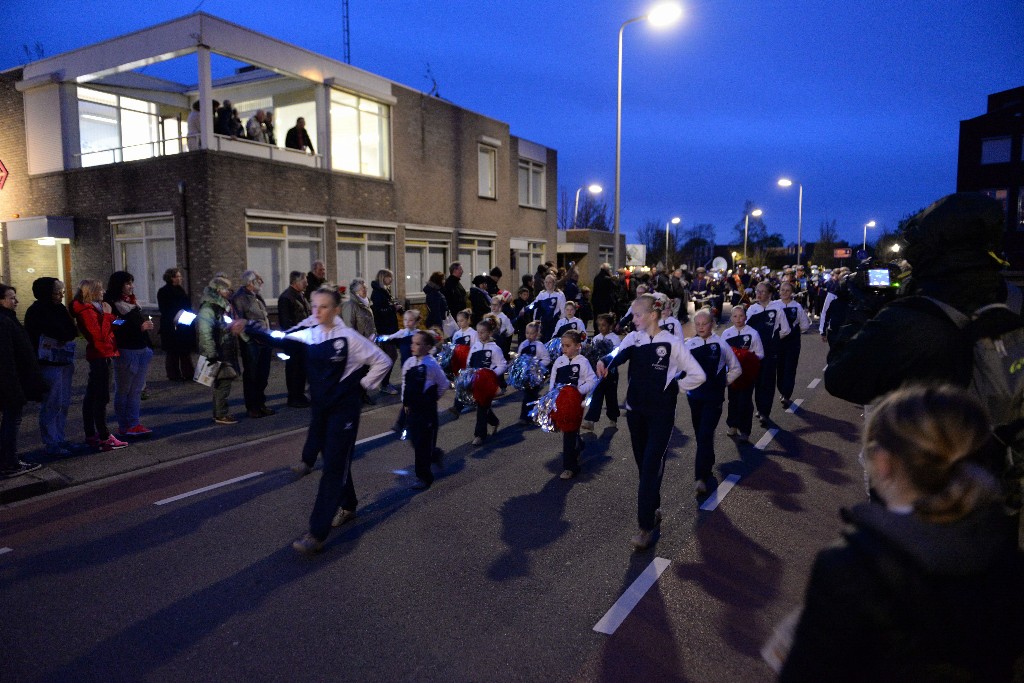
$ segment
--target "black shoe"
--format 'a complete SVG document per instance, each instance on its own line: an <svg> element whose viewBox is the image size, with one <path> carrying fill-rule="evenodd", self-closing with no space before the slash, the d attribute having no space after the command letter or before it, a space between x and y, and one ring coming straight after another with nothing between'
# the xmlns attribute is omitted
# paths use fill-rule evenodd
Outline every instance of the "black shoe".
<svg viewBox="0 0 1024 683"><path fill-rule="evenodd" d="M443 459L445 454L443 450L439 448L435 448L433 452L432 460L432 464L433 464L439 467L443 467Z"/></svg>
<svg viewBox="0 0 1024 683"><path fill-rule="evenodd" d="M376 405L376 401L364 390L362 398L363 403L367 405Z"/></svg>
<svg viewBox="0 0 1024 683"><path fill-rule="evenodd" d="M0 477L7 479L30 473L38 470L42 468L42 465L37 463L29 463L19 460L18 467L0 472Z"/></svg>
<svg viewBox="0 0 1024 683"><path fill-rule="evenodd" d="M423 481L424 480L417 479L416 482L411 485L410 488L412 490L420 491L429 489L432 483Z"/></svg>
<svg viewBox="0 0 1024 683"><path fill-rule="evenodd" d="M763 428L768 428L769 424L769 421L767 417L761 417L759 418L760 426Z"/></svg>
<svg viewBox="0 0 1024 683"><path fill-rule="evenodd" d="M293 408L309 408L311 405L310 401L304 397L299 399L289 400L288 399L287 406Z"/></svg>
<svg viewBox="0 0 1024 683"><path fill-rule="evenodd" d="M259 412L264 416L270 416L276 414L276 410L270 408L265 405L260 407Z"/></svg>

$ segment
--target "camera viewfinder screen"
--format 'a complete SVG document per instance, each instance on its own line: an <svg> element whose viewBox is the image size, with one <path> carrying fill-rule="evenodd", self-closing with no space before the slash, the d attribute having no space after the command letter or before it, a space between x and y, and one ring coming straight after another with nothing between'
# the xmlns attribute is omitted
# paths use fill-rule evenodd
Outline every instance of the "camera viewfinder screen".
<svg viewBox="0 0 1024 683"><path fill-rule="evenodd" d="M888 269L870 269L868 272L868 285L871 287L888 287L891 285L890 278L890 274Z"/></svg>

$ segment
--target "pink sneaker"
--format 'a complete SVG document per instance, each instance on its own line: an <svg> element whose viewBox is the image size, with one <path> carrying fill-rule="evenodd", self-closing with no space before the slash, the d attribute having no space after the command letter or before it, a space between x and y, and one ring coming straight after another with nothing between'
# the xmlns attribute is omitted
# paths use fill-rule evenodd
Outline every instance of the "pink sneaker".
<svg viewBox="0 0 1024 683"><path fill-rule="evenodd" d="M112 433L106 440L100 442L99 447L102 451L107 451L126 448L129 444L116 438Z"/></svg>
<svg viewBox="0 0 1024 683"><path fill-rule="evenodd" d="M138 424L126 430L119 430L119 434L123 437L137 437L146 436L152 433L152 430L140 424Z"/></svg>

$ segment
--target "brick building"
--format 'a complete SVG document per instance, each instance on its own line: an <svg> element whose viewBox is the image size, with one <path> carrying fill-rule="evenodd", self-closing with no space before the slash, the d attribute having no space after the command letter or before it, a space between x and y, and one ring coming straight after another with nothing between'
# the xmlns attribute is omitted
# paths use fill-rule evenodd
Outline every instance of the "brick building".
<svg viewBox="0 0 1024 683"><path fill-rule="evenodd" d="M1024 86L988 95L987 113L960 123L957 187L957 191L981 191L1001 201L1006 213L1006 232L1005 248L1015 276L1024 275L1024 143Z"/></svg>
<svg viewBox="0 0 1024 683"><path fill-rule="evenodd" d="M498 265L506 287L556 254L557 155L553 149L512 136L508 125L369 73L203 13L198 13L0 73L0 160L10 173L0 195L0 220L3 224L2 279L28 294L31 280L45 274L63 277L72 291L82 277L105 277L121 268L134 273L138 297L153 306L166 267L181 266L195 301L211 275L221 271L236 279L248 267L263 274L268 303L286 286L289 270L308 270L314 259L325 261L329 279L345 285L355 276L372 279L381 267L395 271L396 296L415 303L429 274L457 259L465 264L465 281ZM216 133L211 101L231 100L244 124L258 109L274 113L276 145ZM287 132L302 117L316 153L284 147ZM199 104L200 131L189 130L187 119L194 102ZM153 65L183 74L177 79L155 77ZM213 77L227 64L226 76Z"/></svg>

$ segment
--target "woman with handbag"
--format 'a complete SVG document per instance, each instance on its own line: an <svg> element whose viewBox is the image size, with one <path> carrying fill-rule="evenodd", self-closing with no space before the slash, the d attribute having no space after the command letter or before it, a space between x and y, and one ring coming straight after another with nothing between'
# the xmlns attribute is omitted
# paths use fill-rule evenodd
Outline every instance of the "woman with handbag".
<svg viewBox="0 0 1024 683"><path fill-rule="evenodd" d="M451 318L451 327L456 328L456 324L450 313L447 302L442 290L445 278L441 271L432 273L422 291L425 295L428 312L425 322L425 327L429 329L435 327L443 330L446 321Z"/></svg>
<svg viewBox="0 0 1024 683"><path fill-rule="evenodd" d="M376 330L378 335L390 335L398 331L398 316L403 313L402 307L397 304L392 294L393 273L387 269L380 269L377 274L375 279L371 284L372 291L370 296L371 306ZM398 354L397 346L389 341L378 344L394 364ZM390 395L396 395L400 390L389 382L390 373L388 373L380 387L381 392Z"/></svg>
<svg viewBox="0 0 1024 683"><path fill-rule="evenodd" d="M199 351L208 361L220 363L213 385L213 421L220 425L230 425L237 424L238 420L230 415L228 405L232 382L239 374L238 350L236 337L230 333L228 318L234 319L235 313L228 299L233 292L230 280L222 276L217 276L212 279L204 291L196 322Z"/></svg>
<svg viewBox="0 0 1024 683"><path fill-rule="evenodd" d="M192 312L192 306L190 298L183 286L183 274L180 268L170 268L164 273L163 278L166 284L156 292L160 314L160 335L162 347L165 352L165 370L168 379L172 381L192 381L194 370L191 354L195 344L194 331L191 326L177 325L175 321L180 311Z"/></svg>

